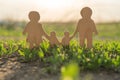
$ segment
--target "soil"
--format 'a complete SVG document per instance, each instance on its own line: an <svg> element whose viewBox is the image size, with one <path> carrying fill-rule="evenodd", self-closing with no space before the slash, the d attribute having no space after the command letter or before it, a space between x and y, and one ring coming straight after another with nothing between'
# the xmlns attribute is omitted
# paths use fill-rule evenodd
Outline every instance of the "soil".
<svg viewBox="0 0 120 80"><path fill-rule="evenodd" d="M38 61L27 63L20 62L17 57L13 56L11 57L6 57L0 58L0 80L60 80L60 75L61 74L57 73L53 75L54 74L49 74L45 72L44 68L42 67L42 63L41 65L39 61ZM82 72L81 71L80 76L81 79L79 80L120 80L120 73L113 72L101 71L93 72L89 72L85 71L87 72Z"/></svg>

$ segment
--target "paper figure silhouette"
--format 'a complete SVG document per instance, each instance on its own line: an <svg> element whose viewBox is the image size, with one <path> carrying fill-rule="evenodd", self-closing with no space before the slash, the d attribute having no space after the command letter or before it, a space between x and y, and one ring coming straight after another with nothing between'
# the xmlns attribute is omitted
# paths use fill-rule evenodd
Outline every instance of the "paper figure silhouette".
<svg viewBox="0 0 120 80"><path fill-rule="evenodd" d="M60 43L56 36L56 33L54 31L49 34L51 35L46 38L50 41L49 42L51 47L56 46L54 45L59 45Z"/></svg>
<svg viewBox="0 0 120 80"><path fill-rule="evenodd" d="M27 37L26 41L30 44L29 47L31 49L35 47L38 47L42 41L42 36L48 37L48 36L44 31L42 27L42 23L41 25L38 21L40 20L40 16L38 12L36 11L31 11L28 16L29 16L30 21L26 26L23 32L23 34L26 34L27 32Z"/></svg>
<svg viewBox="0 0 120 80"><path fill-rule="evenodd" d="M70 41L72 37L69 36L69 32L64 32L64 38L63 36L61 44L64 46L68 46Z"/></svg>
<svg viewBox="0 0 120 80"><path fill-rule="evenodd" d="M74 37L77 32L79 33L79 36L80 40L79 38L80 46L83 47L85 46L85 38L87 41L87 48L92 48L92 41L93 31L96 35L97 34L99 33L97 32L95 24L93 20L91 19L92 11L89 7L84 7L81 11L80 13L82 17L82 19L80 19L77 25L77 27L72 37Z"/></svg>

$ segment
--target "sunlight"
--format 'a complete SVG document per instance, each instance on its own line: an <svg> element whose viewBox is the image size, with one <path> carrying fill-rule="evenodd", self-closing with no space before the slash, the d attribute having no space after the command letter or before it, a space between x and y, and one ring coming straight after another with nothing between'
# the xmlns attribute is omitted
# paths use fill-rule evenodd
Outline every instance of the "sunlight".
<svg viewBox="0 0 120 80"><path fill-rule="evenodd" d="M120 19L120 15L119 17L120 11L119 9L120 5L120 0L6 0L0 0L0 11L3 11L1 12L0 13L0 20L11 18L17 20L27 20L27 16L28 12L34 10L38 11L41 15L41 21L69 21L73 20L74 21L78 20L80 16L79 13L82 7L88 6L92 8L94 13L93 16L93 17L97 22L106 21L119 21ZM21 5L22 3L22 7Z"/></svg>
<svg viewBox="0 0 120 80"><path fill-rule="evenodd" d="M37 0L37 5L42 7L50 9L63 8L64 6L64 9L67 5L68 6L72 4L74 0Z"/></svg>
<svg viewBox="0 0 120 80"><path fill-rule="evenodd" d="M76 15L78 14L79 16L79 12L80 8L82 8L83 3L84 5L84 1L80 0L43 0L45 1L41 0L36 0L35 4L36 2L38 9L38 10L42 16L41 19L43 21L47 21L56 22L54 21L60 22L58 21L63 22L67 22L73 20L73 21L78 19L78 17Z"/></svg>

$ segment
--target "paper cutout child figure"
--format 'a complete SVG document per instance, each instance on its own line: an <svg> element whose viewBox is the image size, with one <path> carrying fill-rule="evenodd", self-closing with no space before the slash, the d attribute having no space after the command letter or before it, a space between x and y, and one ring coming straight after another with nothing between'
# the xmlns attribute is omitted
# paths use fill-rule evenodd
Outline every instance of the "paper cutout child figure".
<svg viewBox="0 0 120 80"><path fill-rule="evenodd" d="M64 38L63 36L61 44L64 46L68 46L70 41L70 40L73 38L69 36L69 32L64 32Z"/></svg>
<svg viewBox="0 0 120 80"><path fill-rule="evenodd" d="M80 46L83 47L85 46L85 38L87 41L87 48L92 48L92 41L93 31L96 35L97 34L99 33L97 32L95 24L93 20L91 19L92 11L89 7L84 7L81 11L80 13L82 17L82 19L80 19L77 25L77 27L72 37L74 37L77 32L79 33L79 36L80 40L79 38L80 42Z"/></svg>
<svg viewBox="0 0 120 80"><path fill-rule="evenodd" d="M51 32L49 37L46 38L49 40L51 48L52 47L56 45L59 45L60 43L57 38L56 35L57 34L53 31L54 32Z"/></svg>
<svg viewBox="0 0 120 80"><path fill-rule="evenodd" d="M40 20L40 16L38 12L34 11L31 11L28 16L29 16L30 21L26 26L23 32L23 34L26 34L27 32L27 37L26 41L30 44L29 47L31 49L35 47L38 47L42 41L42 36L48 37L48 36L44 31L42 27L42 23L41 25L38 21Z"/></svg>

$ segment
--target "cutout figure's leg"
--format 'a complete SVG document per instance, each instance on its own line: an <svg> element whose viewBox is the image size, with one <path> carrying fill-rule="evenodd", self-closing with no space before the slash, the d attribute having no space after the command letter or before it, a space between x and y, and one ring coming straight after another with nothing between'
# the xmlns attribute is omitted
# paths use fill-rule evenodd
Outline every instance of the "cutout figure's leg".
<svg viewBox="0 0 120 80"><path fill-rule="evenodd" d="M40 45L41 42L42 44L42 39L37 39L36 42L36 47L39 47Z"/></svg>
<svg viewBox="0 0 120 80"><path fill-rule="evenodd" d="M35 43L36 47L38 47L40 46L40 42L38 40L36 44Z"/></svg>
<svg viewBox="0 0 120 80"><path fill-rule="evenodd" d="M85 46L85 37L83 36L79 36L80 40L80 46L83 47Z"/></svg>
<svg viewBox="0 0 120 80"><path fill-rule="evenodd" d="M30 49L34 48L33 42L32 44L31 42L29 47Z"/></svg>
<svg viewBox="0 0 120 80"><path fill-rule="evenodd" d="M34 42L33 38L32 38L29 36L26 41L29 43L29 47L30 49L34 48L34 43L32 42Z"/></svg>
<svg viewBox="0 0 120 80"><path fill-rule="evenodd" d="M87 36L87 48L92 48L92 35L90 34L88 35Z"/></svg>

